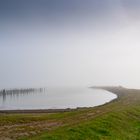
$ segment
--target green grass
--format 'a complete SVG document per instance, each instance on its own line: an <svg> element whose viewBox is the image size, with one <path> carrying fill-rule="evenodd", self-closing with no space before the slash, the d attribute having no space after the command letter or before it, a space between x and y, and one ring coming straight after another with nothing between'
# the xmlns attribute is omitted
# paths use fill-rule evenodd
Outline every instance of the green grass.
<svg viewBox="0 0 140 140"><path fill-rule="evenodd" d="M3 114L0 116L0 134L3 138L7 138L7 132L9 138L13 139L28 140L140 140L140 90L125 89L113 88L107 88L107 90L111 91L119 95L119 99L107 104L98 107L85 109L81 109L74 111L62 113L46 114L40 114L42 113L36 114Z"/></svg>
<svg viewBox="0 0 140 140"><path fill-rule="evenodd" d="M128 108L128 110L122 110L119 112L113 112L109 113L97 118L93 119L89 121L84 122L77 125L70 125L65 127L57 128L56 130L48 132L46 132L38 136L36 136L32 138L29 139L34 140L79 140L139 140L140 138L140 109L139 107L137 108ZM29 138L25 138L25 140L27 139Z"/></svg>

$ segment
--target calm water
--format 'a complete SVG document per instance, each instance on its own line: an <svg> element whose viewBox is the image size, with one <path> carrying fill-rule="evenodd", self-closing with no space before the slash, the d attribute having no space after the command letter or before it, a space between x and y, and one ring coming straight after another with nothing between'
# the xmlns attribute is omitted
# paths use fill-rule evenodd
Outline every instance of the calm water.
<svg viewBox="0 0 140 140"><path fill-rule="evenodd" d="M0 110L4 110L21 109L59 109L68 108L87 107L91 107L103 104L112 100L113 98L114 100L117 96L115 94L102 90L98 90L87 88L47 88L46 90L39 92L32 92L16 93L0 94Z"/></svg>

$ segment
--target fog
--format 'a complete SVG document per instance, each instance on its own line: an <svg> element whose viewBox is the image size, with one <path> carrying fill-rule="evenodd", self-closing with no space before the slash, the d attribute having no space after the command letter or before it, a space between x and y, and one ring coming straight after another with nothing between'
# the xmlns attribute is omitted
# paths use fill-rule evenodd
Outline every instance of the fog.
<svg viewBox="0 0 140 140"><path fill-rule="evenodd" d="M28 0L23 1L13 0L12 2L9 0L1 0L0 3L0 88L36 87L69 86L82 86L86 87L96 85L120 85L131 88L140 88L140 38L140 0L119 0L115 1L109 0L70 0L66 1L62 0L40 0L36 1Z"/></svg>

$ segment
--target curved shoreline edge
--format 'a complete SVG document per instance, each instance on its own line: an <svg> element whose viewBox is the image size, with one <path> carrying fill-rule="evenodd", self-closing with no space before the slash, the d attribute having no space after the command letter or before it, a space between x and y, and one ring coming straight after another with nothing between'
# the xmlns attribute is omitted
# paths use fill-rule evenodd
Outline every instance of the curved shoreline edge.
<svg viewBox="0 0 140 140"><path fill-rule="evenodd" d="M118 90L123 88L124 89L123 87L119 87L107 86L94 86L92 87L88 87L94 89L105 90L114 94L118 96L117 97L111 100L110 101L100 105L92 107L79 107L75 108L71 109L73 108L59 109L27 109L23 110L25 109L10 110L0 110L0 114L4 113L8 114L15 113L56 113L67 112L76 111L80 109L85 109L98 107L103 106L107 104L109 104L115 101L116 100L117 100L123 95L118 92L115 91L119 91Z"/></svg>
<svg viewBox="0 0 140 140"><path fill-rule="evenodd" d="M74 139L81 139L81 137L87 138L87 139L91 138L91 139L95 136L99 135L99 139L103 139L105 135L109 139L114 139L114 135L118 139L127 139L131 140L135 138L135 139L139 139L139 135L140 113L140 89L131 89L120 87L113 87L89 87L92 88L106 90L115 94L119 97L116 99L99 106L92 107L88 108L82 108L71 110L72 109L66 110L57 110L57 112L52 111L51 113L46 112L46 109L43 113L43 110L39 110L39 112L34 112L36 111L30 112L18 111L14 113L10 111L10 112L0 114L1 115L0 120L0 127L1 139L5 140L6 139L13 140L25 138L35 140L39 140L43 138L41 137L48 139L52 139L56 138L61 139L64 137L64 139L71 138L71 134L75 133ZM106 133L101 133L105 131L112 135L106 135ZM87 130L94 132L92 133L87 133ZM79 135L79 131L81 132L79 136L77 133L77 129ZM103 130L100 134L98 130ZM62 111L67 113L61 113Z"/></svg>

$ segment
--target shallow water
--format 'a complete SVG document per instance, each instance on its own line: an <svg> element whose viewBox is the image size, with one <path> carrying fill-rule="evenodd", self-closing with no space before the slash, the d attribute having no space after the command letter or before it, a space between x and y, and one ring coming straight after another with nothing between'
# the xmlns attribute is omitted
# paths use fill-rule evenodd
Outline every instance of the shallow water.
<svg viewBox="0 0 140 140"><path fill-rule="evenodd" d="M35 92L26 92L22 93L18 92L19 93L0 94L0 110L5 110L24 109L61 109L68 108L87 107L92 107L96 106L101 105L114 99L118 97L114 94L104 90L97 90L89 88L47 88L46 90Z"/></svg>

